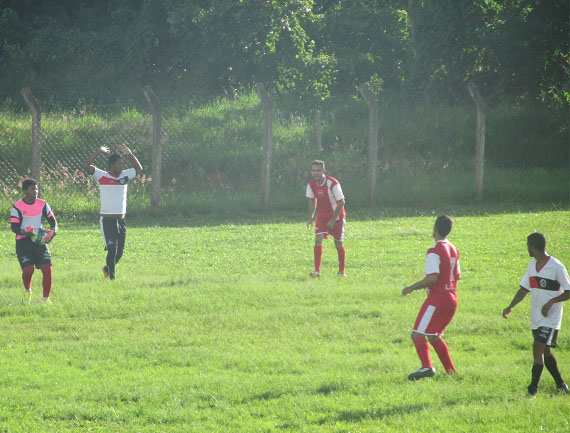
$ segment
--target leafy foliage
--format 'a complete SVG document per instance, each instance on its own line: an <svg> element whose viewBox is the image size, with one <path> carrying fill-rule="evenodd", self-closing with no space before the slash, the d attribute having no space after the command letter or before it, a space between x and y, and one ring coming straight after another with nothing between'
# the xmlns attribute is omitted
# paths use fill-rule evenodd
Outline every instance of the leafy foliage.
<svg viewBox="0 0 570 433"><path fill-rule="evenodd" d="M464 89L467 80L478 81L485 97L492 99L504 96L543 98L562 103L566 94L565 84L569 66L567 0L396 0L388 2L376 0L213 0L75 1L5 0L0 3L0 102L22 104L18 89L31 85L39 95L61 104L79 99L98 105L144 103L140 88L150 83L163 99L181 102L230 95L259 81L273 85L276 91L311 100L323 100L334 94L354 94L356 86L366 81L375 91L424 93L444 99L468 98Z"/></svg>

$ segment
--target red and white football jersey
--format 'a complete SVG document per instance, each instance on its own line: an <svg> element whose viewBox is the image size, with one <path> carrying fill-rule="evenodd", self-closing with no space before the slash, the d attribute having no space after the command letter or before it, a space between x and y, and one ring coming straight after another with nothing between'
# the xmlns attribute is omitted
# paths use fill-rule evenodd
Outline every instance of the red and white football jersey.
<svg viewBox="0 0 570 433"><path fill-rule="evenodd" d="M459 253L455 246L447 240L439 240L428 249L426 260L426 275L437 274L438 276L437 281L428 289L429 297L433 299L449 300L453 297L456 301L456 284L461 275L459 261Z"/></svg>
<svg viewBox="0 0 570 433"><path fill-rule="evenodd" d="M95 171L92 175L98 183L100 191L100 199L101 203L100 210L100 215L124 215L126 212L127 190L127 185L130 180L136 177L136 172L135 168L130 168L122 171L117 178L106 172L94 167Z"/></svg>
<svg viewBox="0 0 570 433"><path fill-rule="evenodd" d="M314 178L310 179L306 189L306 197L310 199L316 198L317 200L318 213L333 214L337 206L337 202L345 198L343 194L342 189L338 180L330 176L326 176L325 181L322 185L318 185ZM346 214L344 206L336 220L345 218Z"/></svg>

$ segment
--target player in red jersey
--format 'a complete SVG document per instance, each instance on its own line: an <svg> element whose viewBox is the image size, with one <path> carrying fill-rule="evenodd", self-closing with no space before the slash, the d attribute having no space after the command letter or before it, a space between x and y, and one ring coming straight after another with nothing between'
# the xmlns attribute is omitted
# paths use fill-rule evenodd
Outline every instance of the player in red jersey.
<svg viewBox="0 0 570 433"><path fill-rule="evenodd" d="M345 249L343 243L344 239L345 219L346 214L344 208L345 200L340 183L336 179L326 175L325 166L324 161L316 160L311 163L311 170L312 178L309 182L306 189L306 196L309 200L309 211L310 217L307 223L307 230L311 227L315 218L315 212L318 208L315 227L314 266L314 271L310 273L310 277L319 277L321 264L323 239L327 239L330 233L334 238L339 260L339 270L337 275L341 277L345 277L345 264L346 258Z"/></svg>
<svg viewBox="0 0 570 433"><path fill-rule="evenodd" d="M16 233L16 252L22 271L22 277L28 304L31 300L32 292L31 286L34 267L40 269L42 273L43 302L49 301L52 284L52 264L50 252L47 245L53 238L57 231L58 225L54 215L48 203L38 197L38 183L33 179L25 179L22 183L22 188L24 195L23 199L13 204L10 220L12 232ZM33 233L42 227L42 219L47 219L52 230L45 238L45 244L39 244L32 241Z"/></svg>
<svg viewBox="0 0 570 433"><path fill-rule="evenodd" d="M445 329L454 316L457 306L456 282L460 277L459 254L455 246L446 239L452 228L452 220L444 215L437 218L433 230L433 236L436 242L428 251L426 259L426 276L420 281L403 289L401 294L406 297L415 290L426 288L428 295L418 315L411 335L422 366L419 370L408 375L408 380L416 380L426 377L431 377L435 375L435 370L432 365L429 346L426 337L434 348L448 375L456 371L449 353L448 347L442 338Z"/></svg>

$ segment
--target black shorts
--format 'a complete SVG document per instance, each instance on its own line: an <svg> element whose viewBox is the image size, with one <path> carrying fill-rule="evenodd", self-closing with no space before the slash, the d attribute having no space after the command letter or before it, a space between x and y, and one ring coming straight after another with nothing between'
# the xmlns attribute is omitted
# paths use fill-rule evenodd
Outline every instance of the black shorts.
<svg viewBox="0 0 570 433"><path fill-rule="evenodd" d="M123 248L126 235L126 222L125 218L110 218L101 216L100 221L103 238L105 245L105 250L109 250L109 248L113 246L117 246L122 249Z"/></svg>
<svg viewBox="0 0 570 433"><path fill-rule="evenodd" d="M539 327L532 330L533 336L535 341L538 341L550 347L555 348L556 346L556 342L558 334L558 330L552 328L546 327Z"/></svg>
<svg viewBox="0 0 570 433"><path fill-rule="evenodd" d="M21 267L23 268L32 265L39 269L41 265L51 265L52 263L50 251L47 245L39 245L32 242L30 238L26 237L26 238L16 240L16 254Z"/></svg>

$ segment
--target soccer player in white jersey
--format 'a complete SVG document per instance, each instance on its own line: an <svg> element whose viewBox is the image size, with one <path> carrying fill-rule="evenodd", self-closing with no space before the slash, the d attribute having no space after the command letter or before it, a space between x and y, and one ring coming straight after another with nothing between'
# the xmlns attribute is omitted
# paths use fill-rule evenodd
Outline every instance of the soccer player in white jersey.
<svg viewBox="0 0 570 433"><path fill-rule="evenodd" d="M51 293L52 281L52 263L50 251L47 245L57 233L58 225L54 215L48 203L38 197L38 182L33 179L25 179L22 183L22 188L24 195L23 199L13 204L10 220L12 232L16 234L16 254L22 270L22 279L28 303L31 303L32 289L32 278L34 271L34 267L41 270L42 276L43 300L47 302ZM52 230L45 236L45 244L38 244L32 241L32 237L37 230L42 228L42 219L48 220Z"/></svg>
<svg viewBox="0 0 570 433"><path fill-rule="evenodd" d="M346 214L345 209L345 199L339 182L334 178L326 175L325 166L324 161L316 160L311 163L311 170L312 178L309 182L306 189L306 196L309 201L309 212L310 216L306 226L309 230L315 218L315 212L318 206L315 228L314 261L314 271L310 273L310 277L319 277L321 264L323 240L328 238L330 233L334 238L338 256L339 268L337 276L341 277L345 277L345 269L346 253L343 243L344 239L345 219Z"/></svg>
<svg viewBox="0 0 570 433"><path fill-rule="evenodd" d="M531 292L531 327L534 339L533 348L534 363L532 367L531 380L528 390L529 396L534 396L538 390L538 386L544 365L553 377L560 392L569 393L569 389L562 378L551 349L556 347L556 341L562 318L562 302L570 299L570 281L567 270L560 261L546 253L546 239L542 233L533 233L527 237L527 246L529 254L532 258L520 283L520 287L509 306L503 310L503 317L508 318L512 308L524 299L527 293Z"/></svg>
<svg viewBox="0 0 570 433"><path fill-rule="evenodd" d="M102 146L85 161L83 165L86 170L96 180L100 190L100 223L107 253L106 264L103 268L103 273L106 278L115 279L116 266L123 254L126 236L126 224L125 220L127 196L127 183L143 170L141 164L128 147L120 144L117 148L121 155L112 153L108 159L108 171L104 171L92 165L96 158L101 154L110 154L108 147ZM133 167L125 170L122 156L126 157Z"/></svg>
<svg viewBox="0 0 570 433"><path fill-rule="evenodd" d="M448 374L455 373L456 369L450 355L448 347L442 338L445 329L454 316L458 302L457 298L456 285L461 275L458 249L446 239L452 228L452 219L445 215L437 217L432 233L435 243L427 250L425 278L402 290L402 295L407 296L415 290L427 288L428 295L417 316L411 336L422 365L420 369L408 375L408 380L415 380L435 376L435 370L432 365L429 346L426 337L438 356Z"/></svg>

